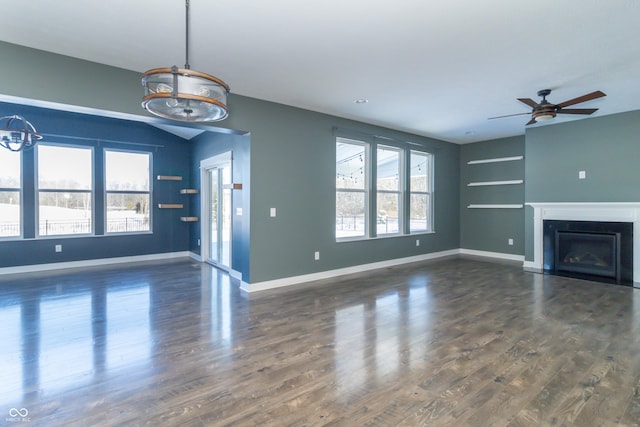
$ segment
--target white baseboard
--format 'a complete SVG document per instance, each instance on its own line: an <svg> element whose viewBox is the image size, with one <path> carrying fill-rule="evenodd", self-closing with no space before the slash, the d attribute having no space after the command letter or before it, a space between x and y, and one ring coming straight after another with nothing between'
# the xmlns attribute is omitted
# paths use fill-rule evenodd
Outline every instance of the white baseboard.
<svg viewBox="0 0 640 427"><path fill-rule="evenodd" d="M261 291L313 281L389 267L461 254L516 261L523 261L523 268L527 269L533 267L533 262L525 261L523 256L517 255L466 249L454 249L450 250L365 264L297 276L289 277L254 283L247 283L242 281L242 273L233 269L229 272L230 276L241 281L240 289L249 293ZM188 251L177 252L97 259L56 263L38 264L32 265L0 268L0 275L85 267L98 266L102 265L168 259L188 257L198 262L202 262L202 257L198 254Z"/></svg>
<svg viewBox="0 0 640 427"><path fill-rule="evenodd" d="M196 261L201 262L203 262L202 258L200 254L197 254L193 252L189 252L189 257Z"/></svg>
<svg viewBox="0 0 640 427"><path fill-rule="evenodd" d="M252 283L241 282L241 289L249 293L273 289L302 283L330 278L350 274L405 264L439 258L447 256L456 255L460 253L459 249L444 251L378 262L360 265L315 273L266 281L262 282Z"/></svg>
<svg viewBox="0 0 640 427"><path fill-rule="evenodd" d="M182 258L190 256L190 252L186 251L177 252L153 254L134 256L107 258L86 260L65 262L40 264L0 268L0 275L55 270L73 268L88 267L112 264L159 260L166 259Z"/></svg>
<svg viewBox="0 0 640 427"><path fill-rule="evenodd" d="M242 281L242 273L236 270L231 269L229 272L230 277L231 277L240 281Z"/></svg>
<svg viewBox="0 0 640 427"><path fill-rule="evenodd" d="M468 249L460 249L460 254L492 258L494 258L513 261L524 262L524 256L520 255L501 253L495 252L483 251Z"/></svg>

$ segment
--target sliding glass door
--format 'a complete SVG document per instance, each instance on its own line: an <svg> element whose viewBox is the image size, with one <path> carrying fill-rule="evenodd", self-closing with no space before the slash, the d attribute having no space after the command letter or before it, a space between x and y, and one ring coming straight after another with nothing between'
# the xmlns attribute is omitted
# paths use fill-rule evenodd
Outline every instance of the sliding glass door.
<svg viewBox="0 0 640 427"><path fill-rule="evenodd" d="M232 187L231 158L230 153L202 161L203 183L203 222L202 235L204 239L203 244L203 256L206 261L225 270L231 270L232 205Z"/></svg>

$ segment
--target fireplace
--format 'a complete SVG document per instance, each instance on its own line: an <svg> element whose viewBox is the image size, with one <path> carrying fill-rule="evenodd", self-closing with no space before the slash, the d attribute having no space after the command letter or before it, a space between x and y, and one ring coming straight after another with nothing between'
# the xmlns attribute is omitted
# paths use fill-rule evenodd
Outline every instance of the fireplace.
<svg viewBox="0 0 640 427"><path fill-rule="evenodd" d="M552 240L545 233L545 223L551 220L581 222L616 223L626 223L630 230L627 237L621 236L621 247L620 251L621 261L620 269L622 282L640 288L640 231L640 202L526 202L529 209L524 218L531 218L529 213L533 214L532 221L526 231L526 238L529 243L523 267L528 271L543 272L552 272L551 268L555 268L555 261L549 261L548 253L552 242L555 247L555 235ZM588 232L588 230L568 230L571 231ZM604 277L610 281L614 279Z"/></svg>
<svg viewBox="0 0 640 427"><path fill-rule="evenodd" d="M612 283L628 285L633 285L633 224L628 222L584 221L550 220L543 221L544 271L547 273Z"/></svg>
<svg viewBox="0 0 640 427"><path fill-rule="evenodd" d="M626 222L584 221L547 220L543 221L544 254L544 270L548 273L613 283L631 285L633 281L633 224Z"/></svg>

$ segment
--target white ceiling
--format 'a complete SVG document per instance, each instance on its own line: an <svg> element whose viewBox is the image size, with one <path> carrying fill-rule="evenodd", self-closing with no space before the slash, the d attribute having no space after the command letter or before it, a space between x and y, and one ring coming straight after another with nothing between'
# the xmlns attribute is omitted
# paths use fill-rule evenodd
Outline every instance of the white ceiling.
<svg viewBox="0 0 640 427"><path fill-rule="evenodd" d="M575 107L600 109L594 116L640 109L640 0L397 0L393 1L337 0L308 1L290 0L191 0L190 64L193 69L215 75L230 84L233 93L340 116L457 143L464 143L523 134L528 115L492 120L487 118L531 110L515 98L537 98L538 89L552 88L548 101L558 103L599 89L609 95ZM151 68L185 64L185 0L51 0L3 1L0 40L141 72ZM566 114L539 126L585 118ZM367 104L355 104L354 99L368 99Z"/></svg>

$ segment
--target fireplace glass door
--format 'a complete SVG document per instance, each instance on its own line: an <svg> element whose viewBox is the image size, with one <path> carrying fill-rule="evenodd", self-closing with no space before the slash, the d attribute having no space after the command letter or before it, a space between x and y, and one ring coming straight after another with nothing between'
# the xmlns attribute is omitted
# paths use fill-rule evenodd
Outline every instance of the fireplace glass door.
<svg viewBox="0 0 640 427"><path fill-rule="evenodd" d="M556 271L572 272L613 278L620 283L620 233L598 233L567 231L558 231L555 236L555 267Z"/></svg>

